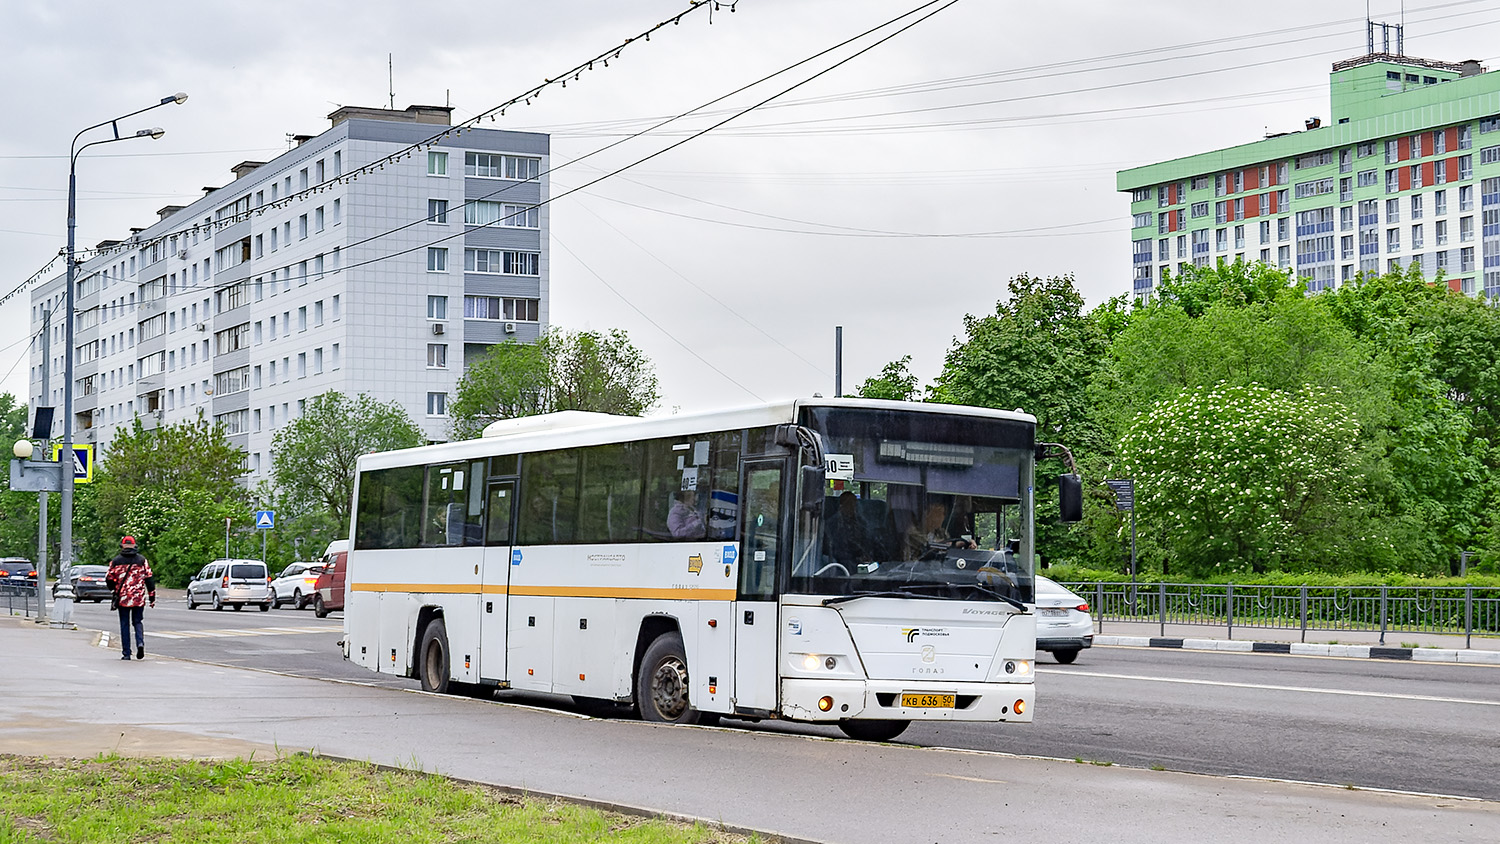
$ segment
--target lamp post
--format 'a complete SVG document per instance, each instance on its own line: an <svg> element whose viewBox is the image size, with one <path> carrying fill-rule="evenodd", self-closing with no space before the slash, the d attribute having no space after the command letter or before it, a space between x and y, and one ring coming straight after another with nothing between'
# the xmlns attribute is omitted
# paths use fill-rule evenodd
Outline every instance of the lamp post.
<svg viewBox="0 0 1500 844"><path fill-rule="evenodd" d="M81 152L92 146L143 137L158 139L165 133L161 128L143 129L131 135L121 135L118 125L120 121L168 104L182 104L188 98L184 92L161 98L157 103L119 117L87 127L76 134L70 147L70 166L67 208L66 284L64 310L65 338L64 361L64 397L62 458L64 467L60 500L60 537L59 570L66 571L72 564L72 511L75 473L68 471L73 461L73 415L75 318L74 307L76 267L75 258L76 204L76 162ZM71 624L73 593L70 581L64 577L59 583L52 618L53 625ZM113 137L78 145L79 139L86 133L106 126L111 128Z"/></svg>

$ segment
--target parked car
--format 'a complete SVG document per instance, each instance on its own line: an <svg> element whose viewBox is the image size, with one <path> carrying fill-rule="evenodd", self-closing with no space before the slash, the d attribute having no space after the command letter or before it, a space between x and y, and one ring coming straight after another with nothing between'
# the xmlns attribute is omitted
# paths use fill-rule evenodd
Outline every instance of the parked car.
<svg viewBox="0 0 1500 844"><path fill-rule="evenodd" d="M305 608L311 600L315 590L318 577L324 570L324 565L320 562L294 562L287 566L271 583L273 607L279 607L285 604L290 604L296 609L300 610Z"/></svg>
<svg viewBox="0 0 1500 844"><path fill-rule="evenodd" d="M37 575L35 567L30 561L24 558L13 557L0 559L0 587L9 592L18 594L30 590L34 592L36 585Z"/></svg>
<svg viewBox="0 0 1500 844"><path fill-rule="evenodd" d="M316 581L316 593L313 598L313 606L315 614L318 618L326 617L330 611L343 611L345 592L348 540L335 540L329 544L322 559L324 569Z"/></svg>
<svg viewBox="0 0 1500 844"><path fill-rule="evenodd" d="M221 559L208 564L189 583L187 594L188 610L206 604L218 611L229 605L238 610L247 605L257 605L263 611L268 611L272 604L271 580L266 564L259 560L237 559Z"/></svg>
<svg viewBox="0 0 1500 844"><path fill-rule="evenodd" d="M96 603L112 598L112 591L106 581L108 566L98 565L74 565L68 571L68 579L72 586L75 600L90 600ZM56 597L60 583L54 582L51 589L53 597Z"/></svg>
<svg viewBox="0 0 1500 844"><path fill-rule="evenodd" d="M1088 604L1084 599L1048 578L1039 575L1035 578L1036 650L1050 652L1059 663L1068 664L1074 662L1081 650L1092 646L1094 627Z"/></svg>

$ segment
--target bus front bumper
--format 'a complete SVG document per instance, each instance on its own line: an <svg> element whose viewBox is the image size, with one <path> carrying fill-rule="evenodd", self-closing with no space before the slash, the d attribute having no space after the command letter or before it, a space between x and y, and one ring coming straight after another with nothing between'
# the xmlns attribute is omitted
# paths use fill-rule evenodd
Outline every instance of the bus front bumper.
<svg viewBox="0 0 1500 844"><path fill-rule="evenodd" d="M782 680L781 716L792 721L834 722L851 718L923 721L1001 721L1027 723L1032 722L1035 693L1034 683L949 683L860 680L820 680L787 678ZM824 697L832 700L826 711L819 704Z"/></svg>

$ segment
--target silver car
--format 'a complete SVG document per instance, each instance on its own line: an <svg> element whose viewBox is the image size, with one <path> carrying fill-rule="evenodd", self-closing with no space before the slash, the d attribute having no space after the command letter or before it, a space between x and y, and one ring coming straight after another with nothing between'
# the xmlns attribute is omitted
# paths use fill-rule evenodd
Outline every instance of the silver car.
<svg viewBox="0 0 1500 844"><path fill-rule="evenodd" d="M1039 575L1035 577L1036 650L1051 652L1058 663L1069 664L1075 660L1081 650L1092 646L1094 628L1087 601L1048 578Z"/></svg>
<svg viewBox="0 0 1500 844"><path fill-rule="evenodd" d="M189 583L187 594L188 609L194 609L200 605L208 605L219 611L230 605L237 611L246 605L255 605L265 612L272 607L273 595L266 563L258 560L234 559L221 559L207 565Z"/></svg>

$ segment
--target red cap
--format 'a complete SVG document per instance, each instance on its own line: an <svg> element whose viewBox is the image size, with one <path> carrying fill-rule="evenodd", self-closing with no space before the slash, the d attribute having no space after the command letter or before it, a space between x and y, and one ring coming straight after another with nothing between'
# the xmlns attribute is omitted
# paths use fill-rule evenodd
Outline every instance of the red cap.
<svg viewBox="0 0 1500 844"><path fill-rule="evenodd" d="M121 539L120 545L124 549L132 549L136 548L136 540L130 536L126 536Z"/></svg>

